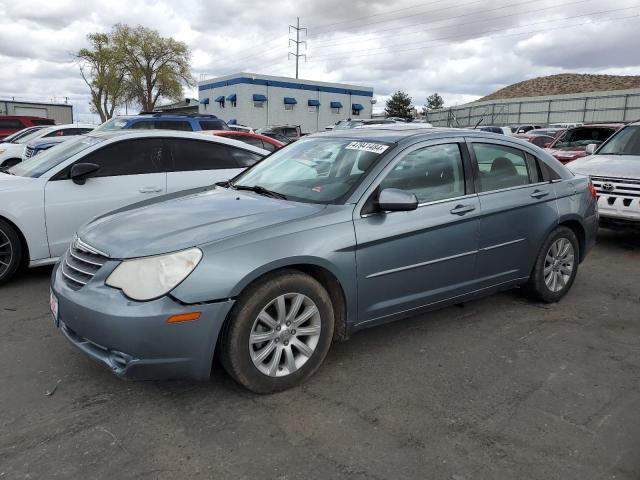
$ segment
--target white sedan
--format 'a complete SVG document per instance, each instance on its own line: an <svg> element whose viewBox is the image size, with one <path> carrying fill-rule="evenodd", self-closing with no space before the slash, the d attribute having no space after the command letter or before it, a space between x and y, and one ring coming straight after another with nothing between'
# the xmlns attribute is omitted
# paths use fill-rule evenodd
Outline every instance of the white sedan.
<svg viewBox="0 0 640 480"><path fill-rule="evenodd" d="M269 152L238 141L222 137L175 131L121 131L88 134L67 141L0 173L0 284L10 279L23 263L32 267L54 263L67 248L77 228L96 216L146 199L187 189L206 186L229 179L266 156Z"/></svg>
<svg viewBox="0 0 640 480"><path fill-rule="evenodd" d="M25 150L26 144L36 139L63 136L72 136L84 134L89 132L96 128L96 125L75 123L76 124L56 125L35 130L33 132L21 137L13 142L6 142L0 143L0 168L8 168L20 162Z"/></svg>

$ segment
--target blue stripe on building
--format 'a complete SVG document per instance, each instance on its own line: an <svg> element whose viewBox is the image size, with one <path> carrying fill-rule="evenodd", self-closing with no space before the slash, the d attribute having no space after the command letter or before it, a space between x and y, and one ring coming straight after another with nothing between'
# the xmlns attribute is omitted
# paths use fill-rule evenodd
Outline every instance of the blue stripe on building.
<svg viewBox="0 0 640 480"><path fill-rule="evenodd" d="M199 86L199 91L240 84L244 84L261 85L273 87L296 89L311 91L316 91L330 93L345 94L369 97L373 97L373 91L356 90L318 85L303 84L299 83L259 79L255 79L247 77L239 77L233 79L205 84Z"/></svg>

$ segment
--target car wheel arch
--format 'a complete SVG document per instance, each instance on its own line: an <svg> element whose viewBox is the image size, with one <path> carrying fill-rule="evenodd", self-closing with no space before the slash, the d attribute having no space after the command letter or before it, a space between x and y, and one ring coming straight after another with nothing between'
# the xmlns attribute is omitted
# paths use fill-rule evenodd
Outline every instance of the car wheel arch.
<svg viewBox="0 0 640 480"><path fill-rule="evenodd" d="M266 276L276 274L281 271L287 271L296 270L310 276L319 282L327 291L333 303L335 323L334 332L334 341L341 341L346 340L349 336L349 330L347 321L349 309L349 300L346 294L343 284L336 273L330 268L317 262L309 262L308 260L299 262L294 261L286 264L268 265L261 268L246 276L234 289L233 296L235 298L248 288Z"/></svg>
<svg viewBox="0 0 640 480"><path fill-rule="evenodd" d="M558 226L564 226L572 230L576 236L578 240L579 250L579 259L580 263L584 260L586 253L586 232L584 227L582 223L576 218L568 217L570 218L561 218L558 223Z"/></svg>
<svg viewBox="0 0 640 480"><path fill-rule="evenodd" d="M29 265L30 259L29 246L27 242L26 238L23 233L19 226L12 220L6 216L0 214L0 219L3 220L11 226L15 231L20 240L21 245L23 249L24 254L22 260L22 267Z"/></svg>

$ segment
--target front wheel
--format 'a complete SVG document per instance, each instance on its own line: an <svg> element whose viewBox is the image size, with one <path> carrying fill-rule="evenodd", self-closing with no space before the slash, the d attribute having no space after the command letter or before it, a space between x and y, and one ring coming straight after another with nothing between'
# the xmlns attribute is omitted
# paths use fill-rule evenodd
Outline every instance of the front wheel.
<svg viewBox="0 0 640 480"><path fill-rule="evenodd" d="M329 295L320 283L308 275L295 271L283 271L263 278L243 292L233 310L221 339L221 360L226 370L239 384L256 393L269 393L284 390L300 384L308 378L319 368L329 349L333 335L334 323L333 307Z"/></svg>
<svg viewBox="0 0 640 480"><path fill-rule="evenodd" d="M560 226L551 233L545 242L539 253L532 273L525 287L528 294L534 299L548 303L557 302L569 291L575 279L577 273L579 260L579 244L574 232L567 227Z"/></svg>
<svg viewBox="0 0 640 480"><path fill-rule="evenodd" d="M0 285L12 278L20 266L22 257L22 246L18 235L13 227L5 221L0 218Z"/></svg>

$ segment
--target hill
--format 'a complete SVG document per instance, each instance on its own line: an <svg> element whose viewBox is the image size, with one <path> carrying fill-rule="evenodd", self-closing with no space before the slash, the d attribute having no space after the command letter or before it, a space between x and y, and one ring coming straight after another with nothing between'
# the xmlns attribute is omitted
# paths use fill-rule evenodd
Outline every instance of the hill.
<svg viewBox="0 0 640 480"><path fill-rule="evenodd" d="M558 74L523 81L503 88L491 94L481 98L476 101L525 97L555 95L597 91L633 89L640 88L640 76L626 76L583 74Z"/></svg>

